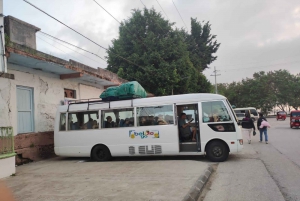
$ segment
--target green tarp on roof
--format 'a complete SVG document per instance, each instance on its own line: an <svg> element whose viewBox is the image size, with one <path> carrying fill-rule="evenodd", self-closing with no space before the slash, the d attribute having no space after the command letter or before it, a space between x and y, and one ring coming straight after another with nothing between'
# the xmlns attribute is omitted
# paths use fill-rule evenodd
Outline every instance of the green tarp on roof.
<svg viewBox="0 0 300 201"><path fill-rule="evenodd" d="M143 87L136 81L132 81L130 82L124 83L122 84L118 87L110 87L105 90L100 96L103 100L120 100L136 98L143 98L147 97L147 93Z"/></svg>

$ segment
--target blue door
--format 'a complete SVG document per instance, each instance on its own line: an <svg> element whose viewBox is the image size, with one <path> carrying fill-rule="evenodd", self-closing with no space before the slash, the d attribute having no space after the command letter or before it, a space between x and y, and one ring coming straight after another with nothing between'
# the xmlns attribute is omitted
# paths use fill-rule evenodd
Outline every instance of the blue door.
<svg viewBox="0 0 300 201"><path fill-rule="evenodd" d="M18 85L17 90L17 108L18 116L17 114L18 122L18 133L25 133L32 132L34 131L33 126L34 128L33 103L33 89L31 88L23 87L19 87Z"/></svg>

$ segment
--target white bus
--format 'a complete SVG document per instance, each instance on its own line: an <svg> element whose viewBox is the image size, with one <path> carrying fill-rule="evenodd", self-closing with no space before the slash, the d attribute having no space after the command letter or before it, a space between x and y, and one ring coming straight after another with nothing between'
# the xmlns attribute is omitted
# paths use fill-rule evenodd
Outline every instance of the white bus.
<svg viewBox="0 0 300 201"><path fill-rule="evenodd" d="M56 117L55 124L54 138L55 150L56 155L70 157L90 157L94 160L99 161L105 161L117 156L189 155L202 155L206 154L211 161L219 162L227 160L229 152L233 153L240 151L243 147L243 139L240 127L238 126L236 117L227 99L223 96L215 94L185 94L183 95L177 95L147 98L107 102L103 101L98 101L72 102L67 105L59 106ZM196 128L196 141L189 138L183 138L179 131L178 121L182 113L186 113L188 120L194 119L190 125Z"/></svg>
<svg viewBox="0 0 300 201"><path fill-rule="evenodd" d="M250 113L251 118L255 121L260 117L257 116L259 116L257 111L256 108L252 107L247 107L243 108L236 108L234 109L235 113L241 113L245 114L247 111L247 113L251 112Z"/></svg>

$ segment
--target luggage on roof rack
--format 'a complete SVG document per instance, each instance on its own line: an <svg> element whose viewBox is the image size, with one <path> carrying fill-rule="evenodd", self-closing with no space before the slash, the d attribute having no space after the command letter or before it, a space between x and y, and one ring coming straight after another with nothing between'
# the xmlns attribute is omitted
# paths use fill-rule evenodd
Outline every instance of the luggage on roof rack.
<svg viewBox="0 0 300 201"><path fill-rule="evenodd" d="M122 100L126 99L141 98L145 98L147 97L147 93L143 87L136 81L132 81L130 82L124 83L119 86L118 91L119 99Z"/></svg>
<svg viewBox="0 0 300 201"><path fill-rule="evenodd" d="M102 100L107 101L123 100L137 98L143 98L147 97L147 93L143 87L136 81L132 81L130 82L124 83L117 87L110 87L105 90L100 96L101 99L102 97Z"/></svg>
<svg viewBox="0 0 300 201"><path fill-rule="evenodd" d="M118 87L108 87L106 90L101 93L100 98L105 101L110 101L119 100L118 91Z"/></svg>

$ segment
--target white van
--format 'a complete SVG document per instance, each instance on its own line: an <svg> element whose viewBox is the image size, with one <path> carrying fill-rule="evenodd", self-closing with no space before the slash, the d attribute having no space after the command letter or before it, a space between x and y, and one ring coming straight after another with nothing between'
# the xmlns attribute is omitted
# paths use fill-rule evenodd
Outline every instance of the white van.
<svg viewBox="0 0 300 201"><path fill-rule="evenodd" d="M235 113L242 113L244 114L248 112L249 113L250 111L251 117L252 118L256 121L259 117L257 116L259 116L257 111L256 108L252 107L247 107L245 108L236 108L234 109Z"/></svg>

